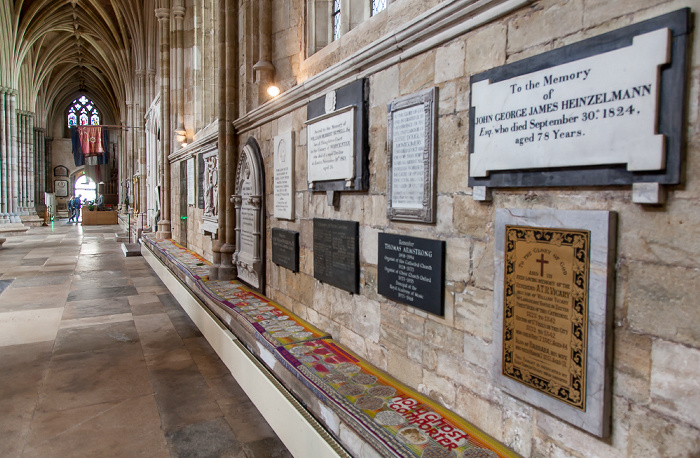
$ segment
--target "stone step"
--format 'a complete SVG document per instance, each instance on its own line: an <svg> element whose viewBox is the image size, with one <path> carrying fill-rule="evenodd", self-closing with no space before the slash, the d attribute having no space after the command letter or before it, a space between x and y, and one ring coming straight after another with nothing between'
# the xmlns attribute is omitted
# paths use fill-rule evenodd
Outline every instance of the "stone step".
<svg viewBox="0 0 700 458"><path fill-rule="evenodd" d="M7 223L5 224L0 224L0 235L4 236L11 235L21 235L27 232L31 228L21 223Z"/></svg>

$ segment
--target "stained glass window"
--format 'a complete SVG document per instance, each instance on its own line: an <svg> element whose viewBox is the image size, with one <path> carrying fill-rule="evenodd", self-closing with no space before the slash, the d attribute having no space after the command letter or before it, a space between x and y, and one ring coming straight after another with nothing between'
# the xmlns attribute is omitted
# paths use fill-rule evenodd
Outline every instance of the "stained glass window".
<svg viewBox="0 0 700 458"><path fill-rule="evenodd" d="M73 100L67 116L67 122L69 127L80 125L99 125L101 118L99 112L92 101L83 95L77 99Z"/></svg>
<svg viewBox="0 0 700 458"><path fill-rule="evenodd" d="M388 0L370 0L371 4L371 15L373 16L383 10L386 9L387 1Z"/></svg>
<svg viewBox="0 0 700 458"><path fill-rule="evenodd" d="M341 28L341 9L340 4L341 0L334 0L333 5L332 16L331 16L333 28L333 40L337 40L340 36Z"/></svg>

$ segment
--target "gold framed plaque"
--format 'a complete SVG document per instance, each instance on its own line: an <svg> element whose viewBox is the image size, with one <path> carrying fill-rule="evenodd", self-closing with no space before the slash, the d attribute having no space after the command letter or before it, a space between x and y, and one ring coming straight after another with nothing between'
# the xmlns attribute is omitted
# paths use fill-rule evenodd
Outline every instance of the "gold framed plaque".
<svg viewBox="0 0 700 458"><path fill-rule="evenodd" d="M587 342L591 232L582 230L505 225L503 317L503 340L502 375L578 409L586 411Z"/></svg>

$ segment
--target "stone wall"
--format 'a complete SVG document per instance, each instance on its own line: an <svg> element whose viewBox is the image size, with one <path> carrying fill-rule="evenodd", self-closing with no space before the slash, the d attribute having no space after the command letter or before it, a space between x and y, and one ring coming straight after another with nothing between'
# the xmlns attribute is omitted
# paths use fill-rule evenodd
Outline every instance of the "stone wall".
<svg viewBox="0 0 700 458"><path fill-rule="evenodd" d="M239 132L240 149L250 135L258 139L265 162L267 201L267 260L271 259L270 228L278 227L300 231L300 273L295 273L267 262L267 294L392 375L445 405L525 456L688 456L700 453L700 315L695 298L700 294L700 129L698 121L700 94L700 42L692 35L689 83L685 184L670 189L668 201L663 207L646 207L631 203L631 187L494 189L492 203L474 202L468 182L469 76L687 6L697 14L700 2L655 0L609 2L601 0L549 0L532 3L433 48L368 75L370 83L369 132L370 191L342 194L338 208L328 207L325 193L310 193L306 187L306 108L302 105L262 125L251 120ZM612 436L602 441L504 393L492 381L493 360L494 214L496 208L511 208L614 211L619 214L614 333ZM387 103L394 98L434 86L439 86L437 224L429 225L389 221L386 216ZM297 19L302 0L273 0L273 57L284 90L288 90L337 63L438 3L419 0L400 0L306 60L301 45L305 26ZM437 317L388 300L377 293L377 236L384 231L447 241L445 317ZM360 221L361 293L355 296L313 279L312 220L316 217ZM273 136L291 130L295 131L296 217L292 222L273 218Z"/></svg>

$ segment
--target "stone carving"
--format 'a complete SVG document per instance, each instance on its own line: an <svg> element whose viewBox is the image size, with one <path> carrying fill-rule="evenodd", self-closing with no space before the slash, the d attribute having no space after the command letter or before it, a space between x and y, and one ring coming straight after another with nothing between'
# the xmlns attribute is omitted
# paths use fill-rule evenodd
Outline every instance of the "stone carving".
<svg viewBox="0 0 700 458"><path fill-rule="evenodd" d="M205 156L204 161L203 187L204 199L204 214L208 216L218 216L219 211L218 206L218 195L219 191L218 186L218 158L217 154L212 154L214 155Z"/></svg>

